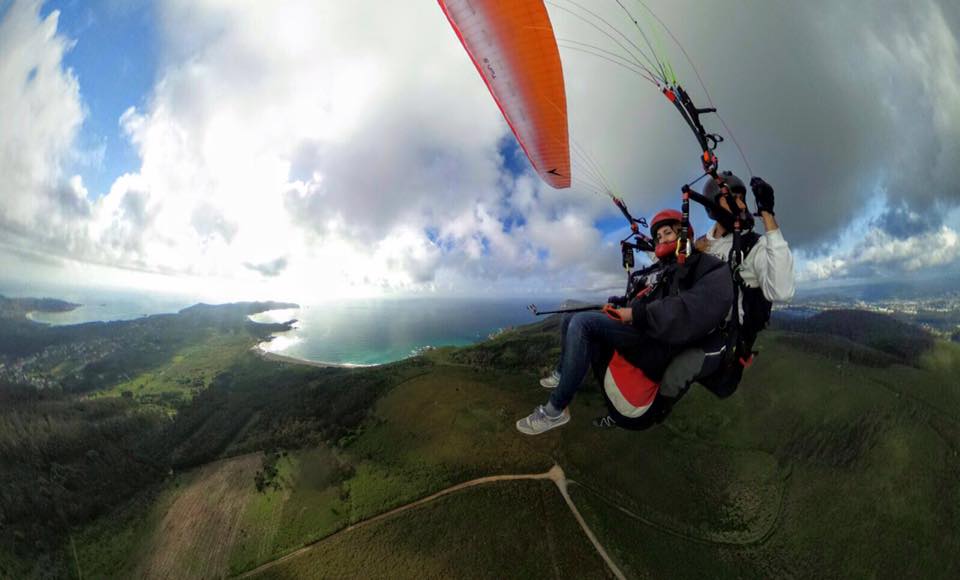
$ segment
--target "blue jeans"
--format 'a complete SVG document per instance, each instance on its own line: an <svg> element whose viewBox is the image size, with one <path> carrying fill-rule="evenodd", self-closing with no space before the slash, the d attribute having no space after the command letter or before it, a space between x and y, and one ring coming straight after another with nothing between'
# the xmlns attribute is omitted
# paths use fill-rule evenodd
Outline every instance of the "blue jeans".
<svg viewBox="0 0 960 580"><path fill-rule="evenodd" d="M560 332L561 339L560 340L561 344L560 357L555 367L554 372L558 375L562 375L562 363L566 348L566 338L569 326L575 313L570 313L566 314L562 314Z"/></svg>
<svg viewBox="0 0 960 580"><path fill-rule="evenodd" d="M581 312L564 319L561 326L562 343L561 348L561 359L558 367L561 377L558 385L551 395L550 402L557 409L567 408L591 366L600 378L615 350L654 380L660 380L672 353L670 347L654 340L632 326L613 320L601 312Z"/></svg>

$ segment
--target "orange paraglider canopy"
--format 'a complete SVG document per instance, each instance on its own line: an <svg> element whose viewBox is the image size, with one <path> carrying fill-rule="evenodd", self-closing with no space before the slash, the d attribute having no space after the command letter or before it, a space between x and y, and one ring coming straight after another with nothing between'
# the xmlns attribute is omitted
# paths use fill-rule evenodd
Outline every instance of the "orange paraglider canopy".
<svg viewBox="0 0 960 580"><path fill-rule="evenodd" d="M542 0L438 0L440 5L498 105L528 158L541 178L554 188L568 188L571 183L570 161L565 89L559 52L551 23Z"/></svg>

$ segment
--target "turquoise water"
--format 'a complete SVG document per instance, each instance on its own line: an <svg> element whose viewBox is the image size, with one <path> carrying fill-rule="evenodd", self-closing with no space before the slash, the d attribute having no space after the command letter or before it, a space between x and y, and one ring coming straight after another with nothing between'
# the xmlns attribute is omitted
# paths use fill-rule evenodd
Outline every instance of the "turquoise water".
<svg viewBox="0 0 960 580"><path fill-rule="evenodd" d="M380 364L406 358L427 347L468 345L488 338L490 334L505 328L536 322L535 317L526 309L527 301L517 300L448 299L404 299L359 301L326 305L305 306L296 310L273 311L252 317L255 321L274 322L294 319L298 321L293 330L275 335L274 339L260 346L265 350L287 356L325 363L360 365Z"/></svg>
<svg viewBox="0 0 960 580"><path fill-rule="evenodd" d="M156 314L173 313L192 304L188 301L173 300L165 301L147 301L132 299L123 299L115 301L104 301L100 299L67 312L32 312L28 314L28 318L34 321L54 325L69 325L100 321L108 321L131 320Z"/></svg>
<svg viewBox="0 0 960 580"><path fill-rule="evenodd" d="M251 318L261 322L282 322L297 319L294 330L278 334L270 341L260 346L266 351L317 362L353 365L381 364L406 358L427 347L469 345L485 339L501 329L531 323L537 320L526 308L528 300L508 299L407 298L363 300L317 305L305 305L298 309L263 313ZM130 320L150 315L176 312L198 301L191 298L119 292L86 292L70 289L33 289L18 292L3 288L0 293L9 296L51 297L83 305L73 311L60 313L30 313L30 319L53 325L66 325L97 321Z"/></svg>
<svg viewBox="0 0 960 580"><path fill-rule="evenodd" d="M0 286L0 294L9 297L53 298L80 305L77 309L65 312L28 312L28 318L34 321L57 326L79 324L89 322L131 320L151 315L176 312L199 301L191 297L154 293L145 293L125 291L60 287L30 288L6 287Z"/></svg>

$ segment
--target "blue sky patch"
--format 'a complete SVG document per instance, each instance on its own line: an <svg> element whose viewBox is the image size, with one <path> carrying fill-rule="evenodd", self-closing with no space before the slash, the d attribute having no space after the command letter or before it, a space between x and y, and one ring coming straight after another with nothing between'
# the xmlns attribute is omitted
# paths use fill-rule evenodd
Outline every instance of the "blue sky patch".
<svg viewBox="0 0 960 580"><path fill-rule="evenodd" d="M482 235L477 235L477 239L481 245L482 251L482 255L486 257L490 255L490 246L489 241L487 237Z"/></svg>
<svg viewBox="0 0 960 580"><path fill-rule="evenodd" d="M527 222L526 218L518 212L513 211L502 220L502 231L505 233L509 233L518 227L523 227Z"/></svg>
<svg viewBox="0 0 960 580"><path fill-rule="evenodd" d="M512 133L506 133L500 140L498 144L498 152L502 160L502 165L511 177L516 178L533 169L530 163L516 139Z"/></svg>
<svg viewBox="0 0 960 580"><path fill-rule="evenodd" d="M97 161L81 161L69 171L81 175L92 197L96 198L106 194L114 180L124 173L138 170L141 161L119 125L120 115L131 106L143 107L155 82L159 41L155 13L150 2L138 0L123 2L82 2L78 0L53 0L43 5L41 15L44 19L55 10L59 10L58 33L73 41L74 45L64 56L63 67L72 69L79 81L81 96L87 115L79 136L79 147L85 151L103 150L103 156L93 155Z"/></svg>
<svg viewBox="0 0 960 580"><path fill-rule="evenodd" d="M618 214L605 216L594 221L594 227L601 232L604 236L616 232L622 232L622 236L626 236L629 231L629 225L624 217L618 213Z"/></svg>

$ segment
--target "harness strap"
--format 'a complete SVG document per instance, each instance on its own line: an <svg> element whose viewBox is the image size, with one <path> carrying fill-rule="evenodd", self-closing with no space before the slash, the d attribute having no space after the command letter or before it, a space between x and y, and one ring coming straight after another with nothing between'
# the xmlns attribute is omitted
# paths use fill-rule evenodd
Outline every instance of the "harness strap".
<svg viewBox="0 0 960 580"><path fill-rule="evenodd" d="M689 254L689 210L690 190L689 185L682 186L681 225L681 230L677 248L677 260L680 265L684 264Z"/></svg>

